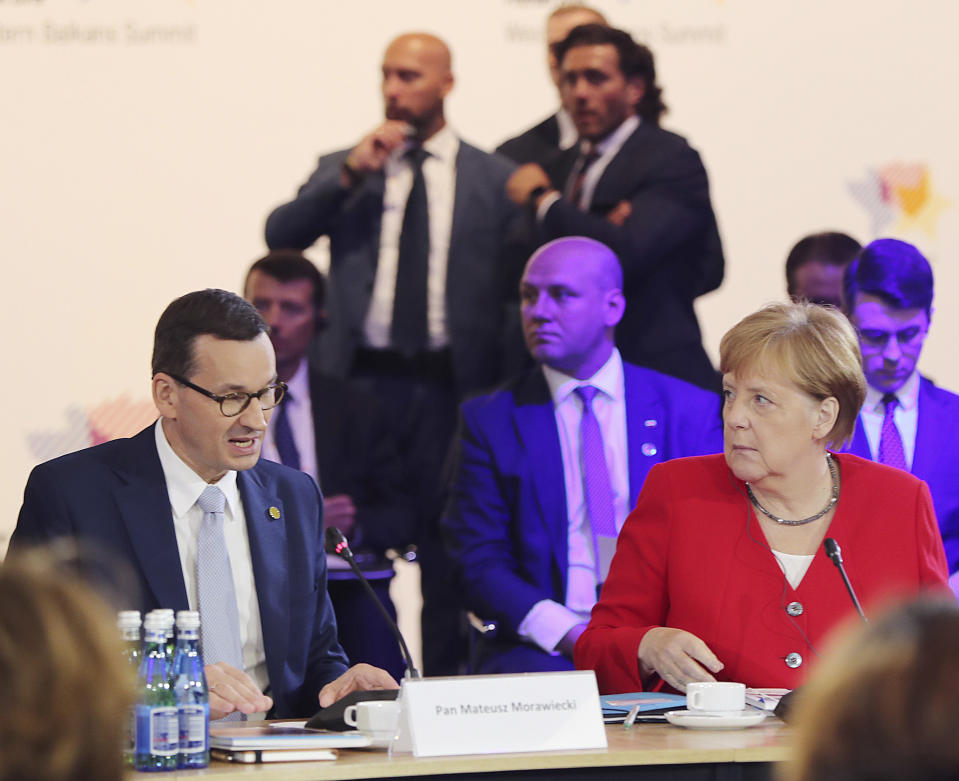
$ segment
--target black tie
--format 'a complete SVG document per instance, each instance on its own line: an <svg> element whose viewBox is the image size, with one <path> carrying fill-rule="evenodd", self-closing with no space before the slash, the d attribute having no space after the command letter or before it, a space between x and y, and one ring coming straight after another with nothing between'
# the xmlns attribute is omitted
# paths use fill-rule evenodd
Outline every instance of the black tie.
<svg viewBox="0 0 959 781"><path fill-rule="evenodd" d="M428 201L422 166L428 153L420 147L415 147L407 153L413 172L412 185L406 205L399 243L399 251L391 333L391 338L394 348L406 355L411 356L424 350L427 345L427 291L428 263L430 247Z"/></svg>

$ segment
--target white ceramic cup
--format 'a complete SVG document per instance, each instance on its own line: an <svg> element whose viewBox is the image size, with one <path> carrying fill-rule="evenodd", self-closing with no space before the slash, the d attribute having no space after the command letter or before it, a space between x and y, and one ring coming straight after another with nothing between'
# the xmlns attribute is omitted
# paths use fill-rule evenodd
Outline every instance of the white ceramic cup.
<svg viewBox="0 0 959 781"><path fill-rule="evenodd" d="M687 684L686 690L687 704L687 710L698 713L725 714L741 711L745 708L745 687L744 683L726 682L695 682Z"/></svg>
<svg viewBox="0 0 959 781"><path fill-rule="evenodd" d="M391 738L396 732L400 708L400 704L396 701L386 700L382 701L374 701L360 702L345 709L343 718L346 724L356 727L358 731L376 738Z"/></svg>

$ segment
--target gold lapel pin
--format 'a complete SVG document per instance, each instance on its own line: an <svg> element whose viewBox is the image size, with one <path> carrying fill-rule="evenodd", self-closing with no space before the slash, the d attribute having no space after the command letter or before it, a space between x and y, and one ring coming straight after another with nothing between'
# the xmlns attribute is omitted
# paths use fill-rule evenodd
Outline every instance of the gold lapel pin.
<svg viewBox="0 0 959 781"><path fill-rule="evenodd" d="M281 513L279 509L274 506L269 506L268 513L269 517L273 520L279 520L281 517Z"/></svg>

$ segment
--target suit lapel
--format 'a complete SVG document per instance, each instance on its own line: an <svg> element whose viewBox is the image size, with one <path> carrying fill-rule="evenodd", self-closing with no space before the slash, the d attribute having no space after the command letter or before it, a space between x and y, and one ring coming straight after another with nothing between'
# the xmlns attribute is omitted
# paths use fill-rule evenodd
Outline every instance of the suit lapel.
<svg viewBox="0 0 959 781"><path fill-rule="evenodd" d="M857 415L852 442L843 450L866 459L871 460L872 456L867 438L862 423L861 415Z"/></svg>
<svg viewBox="0 0 959 781"><path fill-rule="evenodd" d="M632 366L624 362L624 378L627 436L629 491L628 505L630 510L635 504L650 467L663 459L655 457L663 452L665 427L664 412L661 400L655 395L650 393L643 382L639 372Z"/></svg>
<svg viewBox="0 0 959 781"><path fill-rule="evenodd" d="M183 579L170 502L164 475L156 449L154 427L150 426L131 440L132 447L127 461L115 468L120 482L114 493L118 510L127 530L136 558L157 605L176 609L188 609L188 600Z"/></svg>
<svg viewBox="0 0 959 781"><path fill-rule="evenodd" d="M626 140L623 145L606 167L596 184L590 207L591 212L606 212L626 194L631 193L636 189L637 183L645 177L647 164L645 160L646 151L644 140L647 136L646 127L641 123Z"/></svg>
<svg viewBox="0 0 959 781"><path fill-rule="evenodd" d="M568 512L565 493L564 471L555 414L550 393L541 369L537 367L529 373L515 392L516 404L513 415L518 438L526 452L536 499L563 577L564 593L567 575L568 549Z"/></svg>
<svg viewBox="0 0 959 781"><path fill-rule="evenodd" d="M290 600L289 579L285 576L288 564L285 510L272 482L266 479L262 470L255 468L237 474L246 521L268 671L270 680L278 682L285 680L283 662L287 657L289 629L288 621Z"/></svg>
<svg viewBox="0 0 959 781"><path fill-rule="evenodd" d="M949 428L941 425L943 419L941 406L935 394L935 386L928 380L920 375L917 412L917 428L911 472L922 479L926 479L935 471L936 461L947 449L942 437Z"/></svg>

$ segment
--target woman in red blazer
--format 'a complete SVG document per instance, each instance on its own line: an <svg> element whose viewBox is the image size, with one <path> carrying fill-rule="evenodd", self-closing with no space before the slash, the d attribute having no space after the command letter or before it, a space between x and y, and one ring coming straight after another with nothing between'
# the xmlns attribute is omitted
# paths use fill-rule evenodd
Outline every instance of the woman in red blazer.
<svg viewBox="0 0 959 781"><path fill-rule="evenodd" d="M905 472L848 455L828 452L850 437L865 393L858 342L850 324L835 310L807 304L773 304L747 317L724 336L720 349L724 391L724 455L673 460L650 470L637 504L620 533L616 553L598 605L574 652L577 668L594 669L602 692L627 692L667 685L682 692L691 681L734 680L751 686L795 688L805 679L810 663L818 656L824 635L854 610L840 575L821 547L826 536L836 539L843 551L847 573L867 614L881 602L929 587L946 587L948 571L927 485Z"/></svg>

